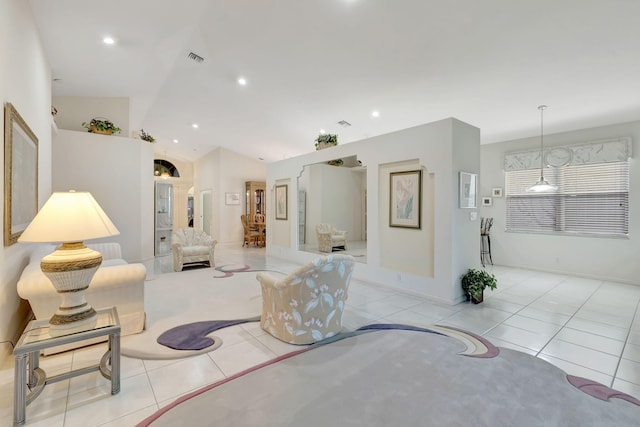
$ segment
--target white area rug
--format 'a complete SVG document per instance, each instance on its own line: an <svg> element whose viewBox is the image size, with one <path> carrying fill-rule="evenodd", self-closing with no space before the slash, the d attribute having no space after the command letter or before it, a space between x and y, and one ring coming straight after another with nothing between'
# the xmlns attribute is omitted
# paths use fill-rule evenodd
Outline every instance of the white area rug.
<svg viewBox="0 0 640 427"><path fill-rule="evenodd" d="M259 282L255 279L256 272L234 273L232 277L214 278L225 274L212 268L204 268L158 275L155 279L145 282L146 329L140 334L121 337L121 354L125 356L146 359L168 359L186 357L208 352L216 348L216 345L197 351L173 350L155 342L159 335L171 328L188 323L213 320L229 320L259 316L261 312L262 297ZM243 266L226 266L225 269L239 268ZM221 343L220 339L216 337L216 341Z"/></svg>

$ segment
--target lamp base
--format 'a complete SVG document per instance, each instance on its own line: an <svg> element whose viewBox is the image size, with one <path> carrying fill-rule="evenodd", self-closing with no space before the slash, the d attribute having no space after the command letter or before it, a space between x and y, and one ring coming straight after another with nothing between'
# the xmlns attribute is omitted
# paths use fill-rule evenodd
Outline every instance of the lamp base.
<svg viewBox="0 0 640 427"><path fill-rule="evenodd" d="M43 272L51 281L56 290L62 296L62 303L49 322L52 329L65 330L78 327L95 320L96 312L86 300L84 294L97 270L103 261L100 253L87 247L81 242L73 242L71 243L64 243L51 254L43 258L41 262L41 268Z"/></svg>

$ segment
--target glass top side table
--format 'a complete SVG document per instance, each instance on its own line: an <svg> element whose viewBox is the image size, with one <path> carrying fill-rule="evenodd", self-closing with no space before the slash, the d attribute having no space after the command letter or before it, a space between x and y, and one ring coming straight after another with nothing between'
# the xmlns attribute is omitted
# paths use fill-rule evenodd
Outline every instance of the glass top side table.
<svg viewBox="0 0 640 427"><path fill-rule="evenodd" d="M100 372L102 376L111 381L111 394L117 394L120 390L120 335L121 329L116 307L97 310L97 314L91 323L67 330L51 330L48 319L30 321L15 347L13 352L15 360L14 385L14 425L23 425L26 420L26 406L38 397L46 385L77 376L96 371ZM108 336L108 348L98 364L47 378L45 371L39 367L39 355L41 350L66 344L78 342L102 336Z"/></svg>

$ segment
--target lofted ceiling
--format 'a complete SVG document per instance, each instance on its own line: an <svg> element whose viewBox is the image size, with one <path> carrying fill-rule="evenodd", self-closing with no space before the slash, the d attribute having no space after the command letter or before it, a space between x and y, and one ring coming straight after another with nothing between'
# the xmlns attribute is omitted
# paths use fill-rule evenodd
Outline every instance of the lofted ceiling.
<svg viewBox="0 0 640 427"><path fill-rule="evenodd" d="M310 152L320 129L337 134L342 144L453 116L480 128L482 144L539 135L539 104L546 104L545 134L640 120L640 0L549 0L527 1L499 0L128 0L29 0L52 68L53 96L101 96L132 98L132 129L143 128L157 138L156 150L180 159L194 161L219 146L269 162ZM101 42L106 35L116 39L111 47ZM204 59L201 63L188 58L191 51ZM245 87L237 83L241 75L247 79ZM343 119L352 125L345 128L337 123Z"/></svg>

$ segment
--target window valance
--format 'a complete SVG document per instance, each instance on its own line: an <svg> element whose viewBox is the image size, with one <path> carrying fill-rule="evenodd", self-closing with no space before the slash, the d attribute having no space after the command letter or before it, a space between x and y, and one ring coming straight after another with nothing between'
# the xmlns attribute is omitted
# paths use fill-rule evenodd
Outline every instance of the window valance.
<svg viewBox="0 0 640 427"><path fill-rule="evenodd" d="M505 172L520 170L537 169L541 168L541 160L544 160L545 166L549 165L551 166L580 165L626 161L632 156L632 139L629 137L620 137L622 138L611 139L559 146L545 148L541 159L540 150L530 150L518 152L506 153L504 159L504 168Z"/></svg>

